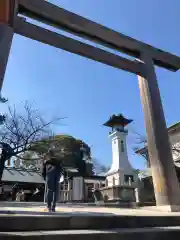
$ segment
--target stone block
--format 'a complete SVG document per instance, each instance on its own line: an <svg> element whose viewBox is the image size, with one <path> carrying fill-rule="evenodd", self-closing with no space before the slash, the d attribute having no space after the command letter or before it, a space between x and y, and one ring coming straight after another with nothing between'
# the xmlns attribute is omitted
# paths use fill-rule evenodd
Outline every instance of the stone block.
<svg viewBox="0 0 180 240"><path fill-rule="evenodd" d="M144 239L153 240L159 239L168 240L171 238L171 240L179 240L180 236L180 227L171 228L167 227L165 228L150 228L128 229L118 229L111 231L113 230L81 230L51 231L29 232L18 232L14 233L10 232L6 233L0 233L0 239L5 240L12 240L12 239L16 240L22 239L31 240L51 240L53 237L53 240L85 240L83 239L90 240L110 240L108 239L115 240L129 240L133 239L144 240Z"/></svg>

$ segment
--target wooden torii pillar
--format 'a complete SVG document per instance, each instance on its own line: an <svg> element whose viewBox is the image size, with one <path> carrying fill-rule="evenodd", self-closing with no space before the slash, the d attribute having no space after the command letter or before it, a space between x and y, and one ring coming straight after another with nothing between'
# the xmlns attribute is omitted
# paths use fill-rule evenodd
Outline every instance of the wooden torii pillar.
<svg viewBox="0 0 180 240"><path fill-rule="evenodd" d="M66 10L58 7L44 0L0 0L0 90L2 85L13 36L16 33L32 39L79 55L138 75L139 85L145 120L148 144L148 149L152 172L152 174L157 206L165 208L167 210L176 211L180 211L180 189L175 170L168 134L155 71L154 65L160 66L172 71L176 71L180 69L180 58L176 56L158 49L119 33L105 27ZM135 57L141 61L132 61L101 49L73 39L29 23L17 16L18 12L31 18L47 24L64 30L73 34L100 44Z"/></svg>
<svg viewBox="0 0 180 240"><path fill-rule="evenodd" d="M15 6L15 0L0 0L0 93L1 91L3 82L5 74L7 64L11 46L13 37L13 33L14 33L13 29L13 25ZM10 158L7 162L7 165L10 166Z"/></svg>
<svg viewBox="0 0 180 240"><path fill-rule="evenodd" d="M0 90L1 90L5 73L9 55L13 37L13 32L14 34L13 28L15 8L15 0L0 0Z"/></svg>
<svg viewBox="0 0 180 240"><path fill-rule="evenodd" d="M160 207L170 211L180 211L180 189L176 174L175 168L173 160L171 146L169 140L168 132L165 120L165 118L156 76L154 64L150 54L142 53L141 59L144 63L145 77L138 76L141 98L145 120L146 131L147 133L148 150L153 182L155 192L156 204Z"/></svg>

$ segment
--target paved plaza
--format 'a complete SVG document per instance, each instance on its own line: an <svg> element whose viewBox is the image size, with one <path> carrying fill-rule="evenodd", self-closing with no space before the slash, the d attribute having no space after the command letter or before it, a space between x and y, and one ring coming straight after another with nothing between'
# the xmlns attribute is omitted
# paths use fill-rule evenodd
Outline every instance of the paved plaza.
<svg viewBox="0 0 180 240"><path fill-rule="evenodd" d="M56 213L54 214L64 215L69 214L74 215L114 215L135 216L156 216L173 215L180 216L180 212L169 212L161 211L155 208L156 207L133 208L108 207L98 206L88 206L88 204L58 204L57 206ZM46 205L43 203L29 203L7 202L0 202L0 213L3 214L33 214L37 215L46 214Z"/></svg>

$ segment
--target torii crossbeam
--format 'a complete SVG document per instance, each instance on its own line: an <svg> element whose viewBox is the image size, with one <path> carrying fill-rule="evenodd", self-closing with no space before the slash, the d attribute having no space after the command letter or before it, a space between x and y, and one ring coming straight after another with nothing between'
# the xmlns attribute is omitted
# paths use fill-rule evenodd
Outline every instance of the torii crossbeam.
<svg viewBox="0 0 180 240"><path fill-rule="evenodd" d="M151 166L157 206L172 210L180 210L180 193L179 184L176 176L168 134L155 71L154 65L165 68L171 71L176 71L180 69L180 58L176 56L124 35L59 7L44 0L0 0L0 87L2 88L3 81L13 36L16 33L32 39L82 56L138 75L139 85L145 120L148 144L148 148ZM54 27L60 29L104 46L127 54L134 57L139 60L130 60L101 49L71 38L46 29L32 24L26 21L26 17L32 18L40 22L45 23Z"/></svg>

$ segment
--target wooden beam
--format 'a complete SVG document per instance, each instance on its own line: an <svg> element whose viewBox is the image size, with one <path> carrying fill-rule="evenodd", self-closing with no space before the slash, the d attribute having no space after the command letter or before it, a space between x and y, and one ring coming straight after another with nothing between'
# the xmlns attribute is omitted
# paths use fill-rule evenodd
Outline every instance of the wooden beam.
<svg viewBox="0 0 180 240"><path fill-rule="evenodd" d="M89 20L59 7L48 2L43 0L19 0L20 5L19 9L20 13L43 22L57 27L66 31L70 32L74 34L109 47L115 49L132 56L139 58L141 52L147 52L152 58L154 62L157 66L165 68L172 71L177 71L180 67L180 59L179 57L169 53L153 47L140 41L134 39L112 30L106 27Z"/></svg>
<svg viewBox="0 0 180 240"><path fill-rule="evenodd" d="M9 25L13 25L14 16L16 9L17 3L16 1L18 0L0 0L0 23L4 23Z"/></svg>
<svg viewBox="0 0 180 240"><path fill-rule="evenodd" d="M4 79L6 69L9 55L12 42L14 31L13 33L13 28L12 28L6 24L0 23L0 93L1 91Z"/></svg>
<svg viewBox="0 0 180 240"><path fill-rule="evenodd" d="M7 24L9 23L10 13L10 0L1 0L0 3L0 23L7 23Z"/></svg>
<svg viewBox="0 0 180 240"><path fill-rule="evenodd" d="M134 62L132 61L106 51L89 45L73 39L59 34L46 29L40 27L27 22L18 17L17 18L15 22L14 29L15 33L19 34L24 36L58 48L60 48L66 51L77 54L84 57L100 62L116 68L120 69L136 74L143 76L143 64L139 62Z"/></svg>

